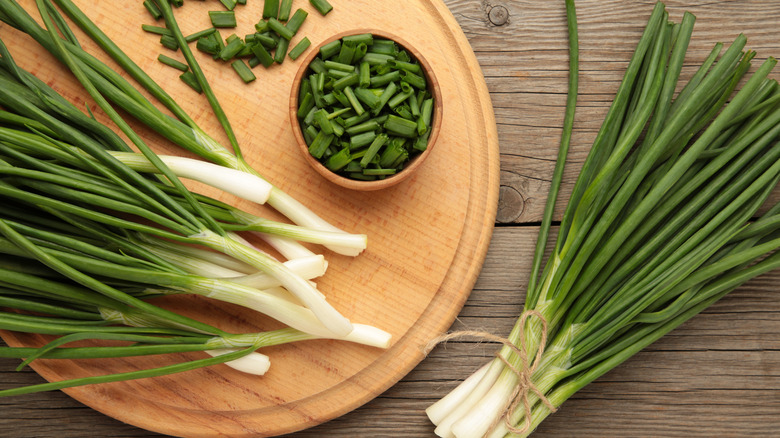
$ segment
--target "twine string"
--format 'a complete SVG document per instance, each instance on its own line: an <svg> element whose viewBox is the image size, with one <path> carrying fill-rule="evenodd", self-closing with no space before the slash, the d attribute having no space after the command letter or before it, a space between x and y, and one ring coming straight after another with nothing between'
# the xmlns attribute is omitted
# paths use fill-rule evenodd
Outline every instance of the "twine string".
<svg viewBox="0 0 780 438"><path fill-rule="evenodd" d="M553 413L557 410L541 391L536 386L531 379L541 360L547 343L548 323L541 313L535 310L529 309L522 313L520 317L520 323L523 328L528 318L534 316L542 321L542 331L537 351L533 363L529 365L525 336L520 336L520 343L519 347L506 338L500 337L484 331L458 331L442 335L430 341L423 352L427 355L436 345L455 339L471 337L502 344L510 349L520 360L520 367L515 367L500 351L495 355L518 377L518 383L514 388L511 396L503 408L501 415L495 419L488 429L487 436L502 420L510 432L517 434L523 434L529 431L531 427L531 406L528 393L533 392L548 409ZM519 429L512 424L511 416L521 404L523 405L525 424Z"/></svg>

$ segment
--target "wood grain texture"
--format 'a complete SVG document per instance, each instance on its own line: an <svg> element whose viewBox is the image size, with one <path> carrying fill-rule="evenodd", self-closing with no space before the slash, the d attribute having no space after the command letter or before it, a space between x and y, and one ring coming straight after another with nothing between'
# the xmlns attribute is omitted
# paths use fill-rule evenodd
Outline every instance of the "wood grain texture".
<svg viewBox="0 0 780 438"><path fill-rule="evenodd" d="M559 411L544 422L534 437L682 437L743 436L774 437L780 429L780 299L777 293L780 273L775 272L750 282L575 395ZM538 223L543 208L562 121L566 87L566 39L563 2L448 0L444 1L465 32L483 70L495 110L501 153L501 197L498 220L482 272L453 329L482 329L505 335L520 312ZM493 345L454 341L439 347L396 385L356 411L317 427L289 436L295 438L334 437L392 437L429 438L434 436L423 410L485 362L495 352ZM572 151L561 199L566 199L571 184L604 115L653 1L583 0L577 2L580 25L582 78ZM709 1L667 1L673 19L678 19L684 10L693 11L698 19L685 74L715 41L730 39L744 31L760 59L780 55L777 27L780 22L780 3L771 0ZM0 436L27 437L79 437L88 434L110 437L150 437L158 435L121 424L73 401L61 392L0 401ZM12 364L4 367L0 385L10 386L41 381L33 372L11 373ZM503 6L508 12L507 23L499 27L488 21L491 9Z"/></svg>

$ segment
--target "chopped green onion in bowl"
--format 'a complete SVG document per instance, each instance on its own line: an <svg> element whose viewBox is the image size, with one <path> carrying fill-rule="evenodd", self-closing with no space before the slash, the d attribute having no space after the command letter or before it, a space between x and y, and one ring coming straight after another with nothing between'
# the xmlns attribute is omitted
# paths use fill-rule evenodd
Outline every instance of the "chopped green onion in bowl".
<svg viewBox="0 0 780 438"><path fill-rule="evenodd" d="M350 31L331 37L309 53L295 79L290 104L290 114L294 134L306 160L325 178L339 185L356 190L376 190L397 184L412 173L430 153L441 124L442 99L438 84L430 66L416 49L394 36L375 31Z"/></svg>

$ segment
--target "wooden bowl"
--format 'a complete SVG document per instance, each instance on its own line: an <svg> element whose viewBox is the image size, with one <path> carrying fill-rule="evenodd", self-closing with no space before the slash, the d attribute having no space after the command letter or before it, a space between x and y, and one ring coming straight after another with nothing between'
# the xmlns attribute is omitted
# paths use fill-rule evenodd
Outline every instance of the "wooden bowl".
<svg viewBox="0 0 780 438"><path fill-rule="evenodd" d="M342 187L360 191L370 191L384 189L398 184L413 174L423 163L431 153L435 145L442 122L442 99L440 87L432 68L419 51L401 38L384 31L373 29L357 29L338 33L323 41L317 47L312 47L304 59L294 79L289 106L290 119L298 148L308 164L327 180ZM433 97L433 108L431 130L426 150L412 158L399 173L382 179L367 181L356 180L345 177L331 171L309 153L297 115L300 86L302 78L306 75L310 63L319 53L319 49L326 44L349 35L355 35L369 33L375 36L392 40L412 55L420 64L425 75L429 89Z"/></svg>

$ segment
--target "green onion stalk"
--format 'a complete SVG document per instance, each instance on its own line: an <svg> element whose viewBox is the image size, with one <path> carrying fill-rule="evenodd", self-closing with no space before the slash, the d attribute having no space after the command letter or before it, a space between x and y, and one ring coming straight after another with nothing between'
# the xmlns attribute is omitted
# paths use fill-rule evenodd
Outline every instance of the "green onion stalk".
<svg viewBox="0 0 780 438"><path fill-rule="evenodd" d="M171 117L152 103L121 75L83 49L51 1L38 2L39 9L43 14L52 16L63 37L39 25L16 1L0 3L0 20L29 35L61 61L82 72L76 77L86 86L94 87L102 96L175 144L213 163L254 176L257 181L252 185L243 187L240 193L252 200L265 201L295 223L310 228L342 234L346 233L330 224L281 189L267 182L243 158L238 142L227 117L190 49L176 22L168 0L159 1L158 6L165 19L166 25L178 42L181 51L226 133L232 147L232 153L201 129L167 92L150 77L109 38L76 6L68 0L56 0L57 5L92 39L147 91L176 117ZM355 256L365 248L342 247L338 242L325 242L325 246L335 252ZM272 245L287 248L290 242L276 236L264 236ZM289 253L304 252L299 247ZM258 194L249 193L256 186ZM204 169L198 172L203 175L209 171Z"/></svg>
<svg viewBox="0 0 780 438"><path fill-rule="evenodd" d="M573 1L566 1L570 43L570 87L564 136L537 248L523 313L507 339L514 345L503 347L497 357L426 411L441 437L480 437L527 436L574 393L703 310L746 281L780 266L780 204L769 205L765 213L754 219L780 178L780 90L776 81L767 77L777 61L770 57L736 90L748 71L755 53L745 49L746 39L742 34L726 49L719 43L686 84L678 88L681 68L693 30L694 16L685 12L680 23L672 23L662 2L655 6L611 106L578 177L562 219L553 250L542 270L542 260L571 127L578 67L576 14Z"/></svg>

